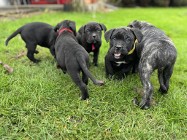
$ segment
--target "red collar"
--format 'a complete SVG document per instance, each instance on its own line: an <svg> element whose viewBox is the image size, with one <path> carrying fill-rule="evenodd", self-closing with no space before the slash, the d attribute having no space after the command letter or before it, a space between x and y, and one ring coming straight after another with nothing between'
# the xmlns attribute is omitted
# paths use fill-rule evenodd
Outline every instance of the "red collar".
<svg viewBox="0 0 187 140"><path fill-rule="evenodd" d="M58 31L58 35L62 34L64 31L69 31L67 32L73 33L73 31L67 28L63 28Z"/></svg>

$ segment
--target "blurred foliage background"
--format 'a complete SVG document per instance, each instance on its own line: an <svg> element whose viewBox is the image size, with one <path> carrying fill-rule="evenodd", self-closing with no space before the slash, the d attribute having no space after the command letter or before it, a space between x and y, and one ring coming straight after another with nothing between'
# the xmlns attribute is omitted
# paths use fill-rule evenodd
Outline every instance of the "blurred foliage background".
<svg viewBox="0 0 187 140"><path fill-rule="evenodd" d="M173 6L186 6L187 4L187 0L106 0L111 3L116 4L119 6L160 6L164 7Z"/></svg>

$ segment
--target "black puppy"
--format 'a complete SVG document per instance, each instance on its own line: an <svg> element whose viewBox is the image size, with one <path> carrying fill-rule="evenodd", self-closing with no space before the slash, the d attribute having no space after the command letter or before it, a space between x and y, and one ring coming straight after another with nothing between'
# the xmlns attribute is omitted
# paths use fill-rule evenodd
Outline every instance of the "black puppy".
<svg viewBox="0 0 187 140"><path fill-rule="evenodd" d="M152 73L155 69L158 69L158 77L160 85L160 87L159 91L164 94L165 92L166 94L169 88L169 81L171 76L173 72L173 68L176 60L177 54L175 47L172 41L166 36L164 32L152 25L146 22L138 21L133 21L132 23L127 26L131 27L133 29L138 29L142 32L143 36L141 42L136 45L136 50L138 55L139 61L139 70L140 78L144 88L144 94L140 103L138 103L137 99L135 99L135 103L139 105L142 109L146 109L150 107L150 101L152 97L153 89L153 87L150 81L150 77Z"/></svg>
<svg viewBox="0 0 187 140"><path fill-rule="evenodd" d="M58 27L55 27L55 28L48 24L40 22L32 22L34 23L29 23L23 26L18 29L8 37L5 43L6 47L8 44L9 40L10 40L18 34L20 34L22 39L23 39L26 45L27 50L27 57L32 61L35 63L41 61L34 58L34 53L39 53L36 49L37 45L39 45L43 47L49 48L52 55L54 56L54 46L57 35L56 30L58 30Z"/></svg>
<svg viewBox="0 0 187 140"><path fill-rule="evenodd" d="M75 22L67 20L64 21L63 21L59 31L58 30L59 34L56 41L55 46L55 50L56 58L58 65L62 70L64 73L68 72L72 79L75 83L80 89L82 93L81 99L85 100L85 99L89 98L88 91L87 92L88 77L92 80L94 84L98 85L102 85L105 83L102 81L96 80L91 74L88 69L89 61L89 56L85 49L78 43L75 34L76 31ZM82 72L82 80L80 77L80 72Z"/></svg>
<svg viewBox="0 0 187 140"><path fill-rule="evenodd" d="M105 35L105 39L107 42L110 41L110 47L106 56L105 57L105 66L106 76L110 78L111 77L113 76L118 79L123 79L125 75L127 75L131 70L134 74L135 70L135 66L137 63L137 55L135 49L136 42L140 42L142 38L142 35L140 31L136 29L132 29L128 27L121 27L123 28L118 28L112 29L106 32Z"/></svg>
<svg viewBox="0 0 187 140"><path fill-rule="evenodd" d="M104 32L107 30L105 25L100 23L92 22L90 22L80 28L77 34L77 38L80 45L81 45L85 48L88 53L93 52L94 55L93 62L96 67L98 64L98 60L99 50L102 43L101 38L102 34L102 30L104 30Z"/></svg>

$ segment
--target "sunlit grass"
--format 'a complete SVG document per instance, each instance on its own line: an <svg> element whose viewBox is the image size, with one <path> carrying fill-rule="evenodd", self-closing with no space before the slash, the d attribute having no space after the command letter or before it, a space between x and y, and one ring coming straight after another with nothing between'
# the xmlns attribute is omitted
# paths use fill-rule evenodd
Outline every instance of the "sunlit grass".
<svg viewBox="0 0 187 140"><path fill-rule="evenodd" d="M8 75L0 65L0 139L87 139L126 139L130 140L141 139L185 139L187 132L187 117L186 113L187 105L186 101L187 99L187 48L187 32L186 28L187 18L187 8L170 8L166 9L162 8L133 8L135 9L128 8L106 13L97 13L95 18L89 13L69 13L59 12L45 13L12 21L7 19L0 23L0 60L14 68L14 72ZM75 86L68 75L64 75L56 66L55 62L48 49L37 47L40 53L34 56L42 60L40 64L34 64L25 56L18 59L13 58L23 50L25 50L24 43L19 36L11 40L6 48L4 44L5 39L14 31L19 27L27 23L35 21L46 22L54 26L63 19L70 19L76 21L77 29L82 25L90 21L97 21L105 24L109 29L126 25L136 19L147 21L162 29L174 42L178 51L178 56L174 71L171 80L170 89L167 95L163 96L159 94L158 90L159 86L156 71L152 77L152 82L154 86L154 96L153 94L154 103L149 110L142 110L132 104L132 99L137 95L136 91L141 89L141 84L138 75L130 75L124 81L111 80L105 79L104 64L104 57L108 51L108 46L103 37L103 44L101 48L99 59L99 68L91 66L90 70L98 79L102 79L106 82L102 88L94 85L89 80L88 90L89 88L90 99L86 101L80 101L79 97L80 93L79 89Z"/></svg>

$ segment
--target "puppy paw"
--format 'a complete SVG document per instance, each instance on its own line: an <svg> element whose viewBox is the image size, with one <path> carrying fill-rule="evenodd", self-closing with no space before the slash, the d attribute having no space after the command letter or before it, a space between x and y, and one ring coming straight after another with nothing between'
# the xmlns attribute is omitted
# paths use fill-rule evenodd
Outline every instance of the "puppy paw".
<svg viewBox="0 0 187 140"><path fill-rule="evenodd" d="M40 52L36 50L35 51L34 53L37 54Z"/></svg>
<svg viewBox="0 0 187 140"><path fill-rule="evenodd" d="M56 65L57 69L61 69L61 66L58 64Z"/></svg>
<svg viewBox="0 0 187 140"><path fill-rule="evenodd" d="M150 108L150 103L151 102L147 101L142 100L139 105L141 109L142 109L146 110Z"/></svg>
<svg viewBox="0 0 187 140"><path fill-rule="evenodd" d="M94 64L94 66L98 67L98 64Z"/></svg>
<svg viewBox="0 0 187 140"><path fill-rule="evenodd" d="M95 84L99 86L100 86L104 85L104 81L98 80L96 80Z"/></svg>
<svg viewBox="0 0 187 140"><path fill-rule="evenodd" d="M89 98L88 94L87 96L81 96L80 98L81 100L85 100Z"/></svg>
<svg viewBox="0 0 187 140"><path fill-rule="evenodd" d="M36 59L32 61L35 63L38 63L42 60Z"/></svg>
<svg viewBox="0 0 187 140"><path fill-rule="evenodd" d="M139 106L139 102L137 97L134 97L134 99L132 101L134 105Z"/></svg>
<svg viewBox="0 0 187 140"><path fill-rule="evenodd" d="M159 91L160 92L162 93L160 94L167 94L168 89L164 86L160 86Z"/></svg>
<svg viewBox="0 0 187 140"><path fill-rule="evenodd" d="M93 61L93 65L97 67L98 65L98 63L94 62Z"/></svg>

